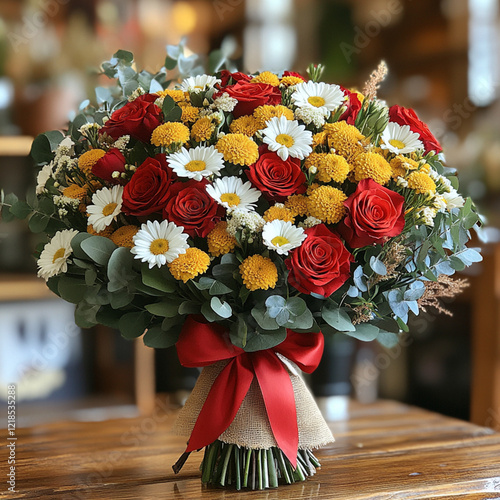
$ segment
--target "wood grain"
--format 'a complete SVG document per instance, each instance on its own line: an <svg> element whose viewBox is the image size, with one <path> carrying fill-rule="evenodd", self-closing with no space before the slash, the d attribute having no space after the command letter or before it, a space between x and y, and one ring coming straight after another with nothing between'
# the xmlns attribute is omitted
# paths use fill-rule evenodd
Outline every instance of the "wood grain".
<svg viewBox="0 0 500 500"><path fill-rule="evenodd" d="M202 453L193 454L179 475L175 476L170 468L184 448L184 439L169 433L176 412L160 402L150 417L89 423L67 422L17 430L17 495L1 490L0 498L17 499L44 498L58 500L95 499L99 500L218 499L288 500L309 499L375 500L400 499L487 499L500 498L500 435L492 430L393 402L380 402L369 405L351 403L348 418L330 424L338 442L316 453L324 465L316 476L306 482L264 491L238 493L231 490L208 489L201 484L198 469ZM5 479L6 461L2 450L1 475Z"/></svg>

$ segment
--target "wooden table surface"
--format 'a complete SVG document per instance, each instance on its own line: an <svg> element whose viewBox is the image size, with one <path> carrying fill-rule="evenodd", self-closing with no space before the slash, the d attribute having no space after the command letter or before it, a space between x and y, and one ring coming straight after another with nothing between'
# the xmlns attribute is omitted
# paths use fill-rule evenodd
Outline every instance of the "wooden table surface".
<svg viewBox="0 0 500 500"><path fill-rule="evenodd" d="M360 499L500 499L500 434L488 429L397 403L385 401L370 405L351 403L348 418L330 423L337 440L335 444L316 453L324 465L317 475L305 482L272 490L249 492L209 489L201 485L199 468L202 453L193 454L179 475L174 476L171 466L183 450L183 439L169 433L176 412L162 406L150 417L89 423L67 422L17 430L17 494L6 490L6 452L2 445L0 498L17 499L39 498L59 500L97 499L101 500L240 499L266 500L331 499L353 500Z"/></svg>

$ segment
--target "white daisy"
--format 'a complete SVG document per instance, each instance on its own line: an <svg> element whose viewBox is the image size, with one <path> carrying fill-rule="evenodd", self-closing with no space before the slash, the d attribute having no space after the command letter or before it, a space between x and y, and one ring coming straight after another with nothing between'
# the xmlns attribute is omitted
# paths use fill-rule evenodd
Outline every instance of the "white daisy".
<svg viewBox="0 0 500 500"><path fill-rule="evenodd" d="M260 191L252 187L252 184L248 181L244 183L240 178L233 176L216 179L214 183L206 186L207 193L221 205L228 209L254 210L256 203L260 196Z"/></svg>
<svg viewBox="0 0 500 500"><path fill-rule="evenodd" d="M37 180L36 193L37 195L42 194L45 190L45 186L48 180L52 177L53 173L53 164L52 162L42 167L37 176Z"/></svg>
<svg viewBox="0 0 500 500"><path fill-rule="evenodd" d="M189 246L187 243L188 235L182 232L184 228L164 219L161 223L157 221L147 221L136 234L133 238L134 246L130 252L143 262L148 262L150 270L155 266L160 267L175 260L180 254L184 254Z"/></svg>
<svg viewBox="0 0 500 500"><path fill-rule="evenodd" d="M451 187L450 192L446 192L441 196L444 198L447 210L451 210L454 208L461 208L464 206L465 202L464 198L458 194L458 193L455 189Z"/></svg>
<svg viewBox="0 0 500 500"><path fill-rule="evenodd" d="M279 255L287 255L289 251L300 246L307 236L302 228L297 227L288 222L280 220L274 220L265 224L262 232L263 241L267 248L271 250L275 250Z"/></svg>
<svg viewBox="0 0 500 500"><path fill-rule="evenodd" d="M267 122L267 127L261 131L263 138L263 142L268 145L269 150L276 152L281 159L285 161L290 156L296 158L303 159L309 155L312 151L311 145L312 143L312 132L305 129L305 125L301 125L296 121L292 121L283 116L281 117L274 117Z"/></svg>
<svg viewBox="0 0 500 500"><path fill-rule="evenodd" d="M48 244L46 244L37 262L38 268L38 277L43 277L46 281L51 277L67 271L67 261L72 252L71 242L73 238L78 232L77 230L70 229L57 232Z"/></svg>
<svg viewBox="0 0 500 500"><path fill-rule="evenodd" d="M207 147L199 146L195 148L187 150L186 148L182 147L181 151L175 153L167 156L168 165L179 177L186 177L201 181L203 177L208 177L212 175L219 175L219 171L224 167L223 155L216 150L214 146Z"/></svg>
<svg viewBox="0 0 500 500"><path fill-rule="evenodd" d="M338 85L328 84L320 82L309 81L295 85L295 91L291 96L292 102L298 107L314 108L322 113L326 118L345 101L345 96L341 89Z"/></svg>
<svg viewBox="0 0 500 500"><path fill-rule="evenodd" d="M123 188L122 186L116 185L110 189L105 187L95 193L92 197L92 205L87 206L87 211L90 215L88 219L89 226L91 224L96 232L101 232L112 223L121 212L122 202Z"/></svg>
<svg viewBox="0 0 500 500"><path fill-rule="evenodd" d="M389 122L381 137L382 142L380 147L396 154L404 154L413 152L419 149L423 149L423 144L419 139L419 134L412 132L409 126L407 125L402 126L394 122Z"/></svg>
<svg viewBox="0 0 500 500"><path fill-rule="evenodd" d="M181 85L181 89L186 92L193 92L198 93L213 87L222 81L213 76L204 74L184 79Z"/></svg>

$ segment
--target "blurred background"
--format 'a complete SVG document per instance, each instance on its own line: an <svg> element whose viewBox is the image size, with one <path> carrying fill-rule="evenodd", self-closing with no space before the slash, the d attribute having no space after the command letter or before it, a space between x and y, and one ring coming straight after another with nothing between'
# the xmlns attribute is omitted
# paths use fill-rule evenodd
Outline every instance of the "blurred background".
<svg viewBox="0 0 500 500"><path fill-rule="evenodd" d="M101 83L98 66L120 48L134 52L137 66L156 73L163 64L166 44L176 44L186 35L189 52L208 54L225 40L234 44L234 60L245 71L293 69L302 73L311 61L326 64L324 80L359 89L381 59L386 59L390 72L380 91L380 98L415 109L443 144L449 165L458 168L464 192L474 197L489 220L489 238L493 242L500 222L500 105L498 93L499 63L499 0L0 0L0 187L21 197L33 186L36 173L28 155L33 136L49 129L63 129L83 99L95 99L92 88ZM121 339L119 333L103 328L80 332L72 320L72 306L53 298L40 281L35 280L35 262L30 253L37 242L22 223L5 225L0 223L0 405L4 404L8 383L18 383L20 423L25 425L62 418L97 419L148 412L156 393L169 393L171 402L181 402L196 380L197 371L180 369L174 351L155 352ZM403 338L400 346L389 351L342 337L328 340L324 361L310 381L314 391L329 412L341 411L347 394L366 402L380 397L396 399L500 429L500 331L499 304L500 254L494 242L484 245L485 261L468 271L471 285L466 293L447 305L454 316L422 314L411 324L411 335Z"/></svg>

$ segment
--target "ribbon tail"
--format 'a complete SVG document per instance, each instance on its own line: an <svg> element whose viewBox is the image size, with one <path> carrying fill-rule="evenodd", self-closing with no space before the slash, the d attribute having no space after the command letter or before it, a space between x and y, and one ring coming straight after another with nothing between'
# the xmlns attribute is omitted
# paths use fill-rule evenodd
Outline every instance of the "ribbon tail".
<svg viewBox="0 0 500 500"><path fill-rule="evenodd" d="M227 429L234 419L250 387L254 374L245 357L240 356L231 360L220 373L214 382L199 414L189 440L186 452L198 450L216 441L223 432Z"/></svg>
<svg viewBox="0 0 500 500"><path fill-rule="evenodd" d="M289 375L283 364L273 352L263 351L252 359L254 368L263 397L272 432L279 447L287 457L295 469L297 466L298 440L298 427L294 393L292 383Z"/></svg>

